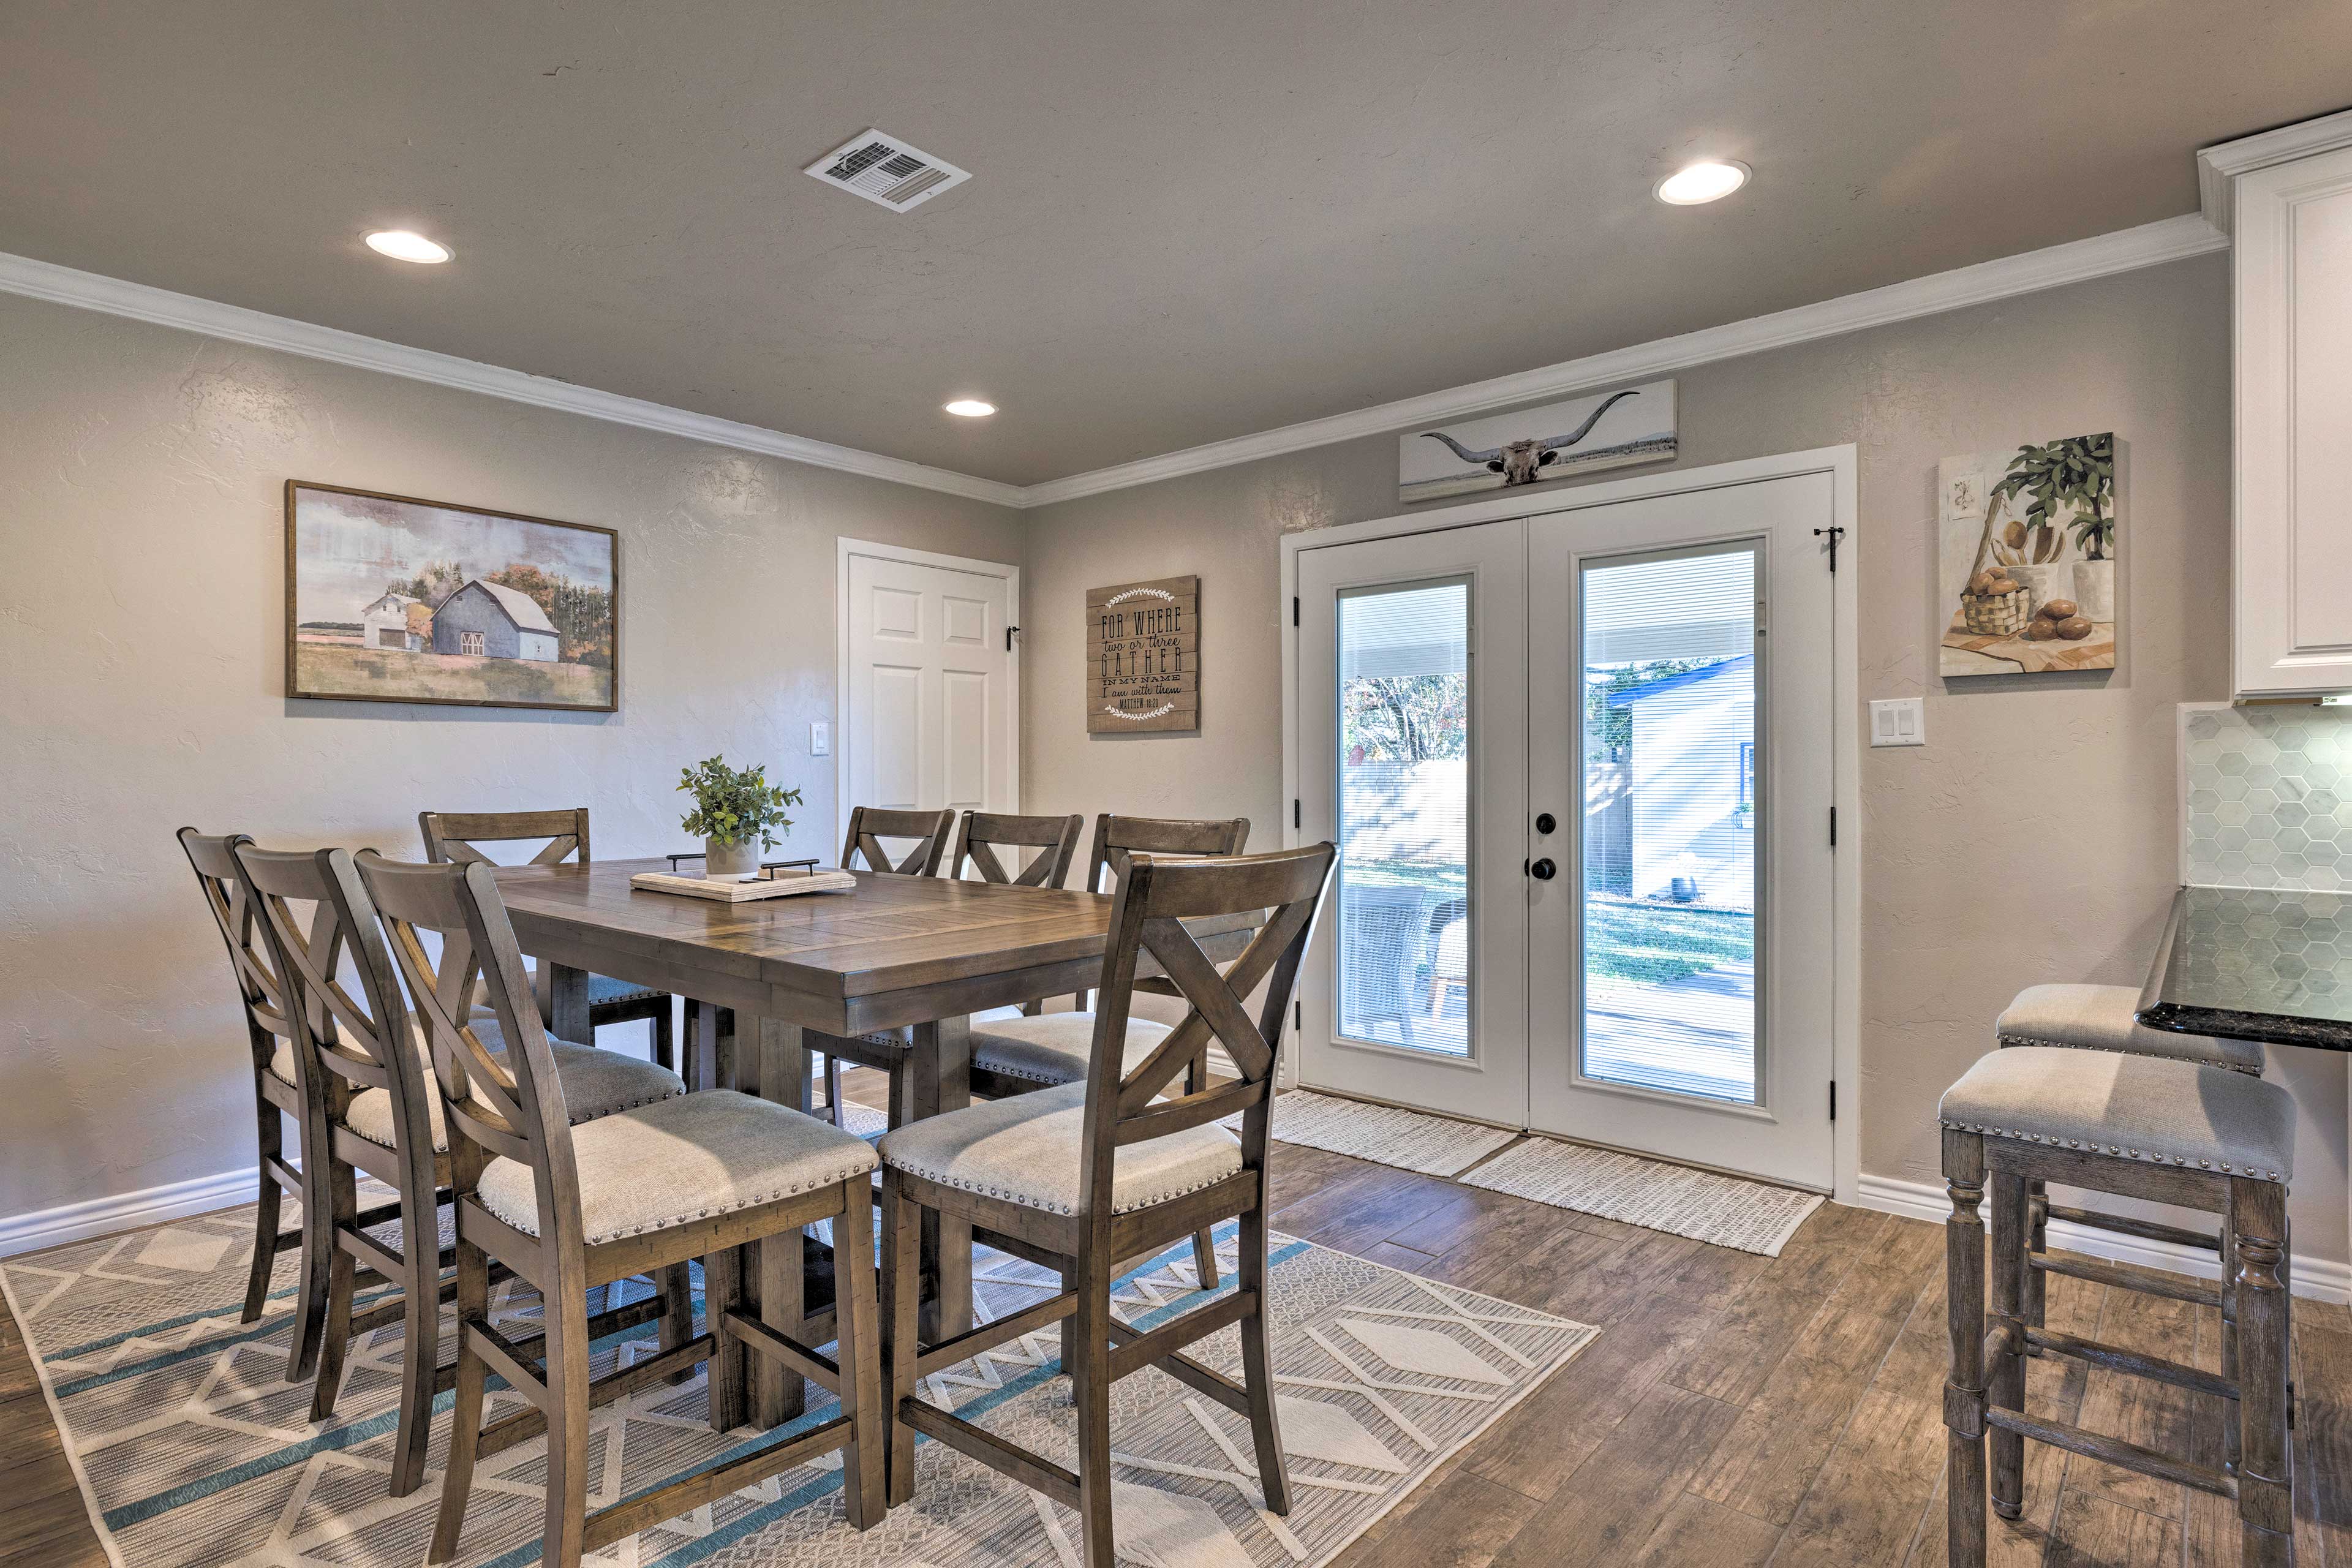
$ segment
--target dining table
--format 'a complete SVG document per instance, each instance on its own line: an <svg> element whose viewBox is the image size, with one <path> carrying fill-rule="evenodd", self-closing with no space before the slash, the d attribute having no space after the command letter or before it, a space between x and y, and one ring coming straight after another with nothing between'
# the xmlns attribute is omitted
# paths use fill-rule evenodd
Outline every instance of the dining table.
<svg viewBox="0 0 2352 1568"><path fill-rule="evenodd" d="M554 1038L590 1041L589 976L603 975L687 999L686 1068L689 1090L731 1089L810 1112L809 1056L834 1041L905 1030L905 1094L892 1096L892 1126L952 1111L971 1104L971 1016L1099 987L1113 899L1094 892L856 870L854 889L729 902L633 886L635 874L670 869L657 858L498 868L495 874L520 948L541 965L541 1003ZM831 1337L831 1247L805 1235L798 1257L780 1242L759 1244L744 1277L761 1322L814 1344ZM972 1328L972 1240L969 1226L931 1215L925 1219L923 1338L935 1343ZM805 1385L767 1356L751 1356L743 1386L717 1391L729 1423L774 1426L802 1413ZM1256 925L1252 915L1186 921L1208 958L1237 957ZM1160 973L1148 951L1139 955L1138 975Z"/></svg>

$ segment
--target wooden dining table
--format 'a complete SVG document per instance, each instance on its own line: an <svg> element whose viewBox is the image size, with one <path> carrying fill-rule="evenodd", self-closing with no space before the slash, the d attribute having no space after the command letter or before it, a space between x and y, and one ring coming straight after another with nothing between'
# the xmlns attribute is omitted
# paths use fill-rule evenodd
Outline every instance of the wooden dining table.
<svg viewBox="0 0 2352 1568"><path fill-rule="evenodd" d="M733 1089L809 1111L808 1051L824 1051L826 1039L907 1028L909 1046L907 1095L890 1109L894 1126L970 1105L971 1014L1098 987L1112 900L1094 893L919 876L854 872L856 889L730 903L632 888L634 874L669 868L659 858L500 868L495 872L521 949L541 962L547 1026L555 1038L590 1041L588 976L595 973L688 998L686 1070L690 1089ZM819 1332L829 1314L830 1249L804 1237L802 1256L768 1243L744 1274L761 1321L796 1337ZM926 1340L951 1338L972 1327L972 1247L969 1226L930 1215L923 1240ZM805 1387L768 1357L751 1356L747 1386L719 1393L734 1419L771 1427L801 1413ZM1255 925L1250 916L1187 922L1211 959L1236 957ZM1159 973L1148 952L1139 955L1139 975ZM812 1300L805 1281L814 1274L821 1286Z"/></svg>

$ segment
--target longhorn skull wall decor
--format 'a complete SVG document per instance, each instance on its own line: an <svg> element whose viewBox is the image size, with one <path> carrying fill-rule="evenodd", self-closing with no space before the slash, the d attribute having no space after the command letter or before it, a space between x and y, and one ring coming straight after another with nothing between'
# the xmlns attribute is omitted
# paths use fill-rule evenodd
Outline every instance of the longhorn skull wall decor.
<svg viewBox="0 0 2352 1568"><path fill-rule="evenodd" d="M1671 459L1676 453L1675 383L1669 379L1525 411L1408 433L1400 438L1400 498L1409 502L1527 485L1614 467Z"/></svg>

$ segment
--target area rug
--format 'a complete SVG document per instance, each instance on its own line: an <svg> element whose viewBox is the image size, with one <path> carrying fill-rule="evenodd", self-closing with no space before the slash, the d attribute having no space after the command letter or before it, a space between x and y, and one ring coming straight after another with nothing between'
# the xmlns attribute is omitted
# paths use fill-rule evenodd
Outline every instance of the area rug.
<svg viewBox="0 0 2352 1568"><path fill-rule="evenodd" d="M1776 1257L1799 1226L1824 1201L1821 1195L1549 1138L1533 1137L1462 1178L1466 1184L1768 1257Z"/></svg>
<svg viewBox="0 0 2352 1568"><path fill-rule="evenodd" d="M141 1568L278 1564L370 1568L421 1563L434 1516L446 1428L436 1436L425 1488L404 1500L384 1496L399 1344L396 1326L357 1346L334 1423L307 1424L308 1388L282 1382L295 1259L280 1259L269 1315L250 1328L236 1321L252 1211L226 1212L0 1262L0 1284L20 1320L113 1561ZM1591 1342L1596 1329L1278 1237L1269 1284L1280 1406L1295 1499L1286 1519L1263 1511L1245 1425L1153 1370L1116 1384L1113 1435L1117 1525L1123 1558L1177 1568L1271 1568L1324 1563ZM915 1500L863 1535L843 1521L837 1461L817 1461L625 1541L590 1561L632 1568L689 1564L1076 1564L1075 1516L937 1443L919 1446ZM710 1432L700 1376L686 1385L652 1388L596 1414L592 1440L592 1509L647 1489L712 1458L778 1442L835 1413L820 1390L804 1417L775 1431ZM1068 1381L1053 1374L1056 1333L1048 1329L927 1380L926 1397L1066 1464L1073 1462ZM536 1561L544 1447L536 1440L486 1462L477 1479L461 1562L516 1568ZM1185 1243L1121 1278L1116 1310L1147 1329L1202 1301ZM1055 1287L1034 1266L983 1252L977 1271L983 1318L1019 1310ZM655 1327L646 1324L600 1342L592 1363L598 1373L653 1350ZM1238 1336L1230 1328L1193 1347L1212 1366L1238 1368ZM501 1314L527 1329L538 1302L517 1285L499 1297ZM515 1395L493 1394L492 1415L515 1406Z"/></svg>
<svg viewBox="0 0 2352 1568"><path fill-rule="evenodd" d="M1430 1175L1454 1177L1519 1137L1517 1132L1431 1114L1294 1089L1278 1095L1275 1100L1271 1134L1277 1141L1337 1152ZM1226 1126L1238 1129L1239 1117L1226 1118Z"/></svg>

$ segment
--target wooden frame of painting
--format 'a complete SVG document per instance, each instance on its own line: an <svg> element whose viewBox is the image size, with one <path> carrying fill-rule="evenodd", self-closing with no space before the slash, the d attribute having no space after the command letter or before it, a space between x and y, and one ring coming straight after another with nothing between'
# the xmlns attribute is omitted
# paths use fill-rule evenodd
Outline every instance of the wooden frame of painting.
<svg viewBox="0 0 2352 1568"><path fill-rule="evenodd" d="M617 711L621 602L618 532L613 529L290 479L286 485L286 690L292 698L609 712Z"/></svg>

